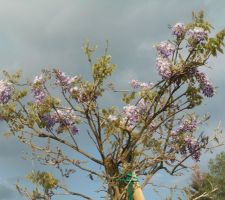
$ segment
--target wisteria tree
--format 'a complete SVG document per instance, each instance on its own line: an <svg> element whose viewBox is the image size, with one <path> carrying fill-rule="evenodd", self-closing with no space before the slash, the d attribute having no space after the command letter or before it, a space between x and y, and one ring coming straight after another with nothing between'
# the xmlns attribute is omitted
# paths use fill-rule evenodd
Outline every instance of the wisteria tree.
<svg viewBox="0 0 225 200"><path fill-rule="evenodd" d="M51 71L46 69L32 81L21 82L21 73L11 74L4 72L5 77L0 83L0 119L8 124L9 130L7 134L17 137L19 141L29 146L32 152L32 159L36 159L42 164L59 170L61 176L69 178L77 170L81 171L92 179L101 181L102 187L99 191L103 193L104 199L119 200L139 200L144 199L141 192L148 184L154 175L163 170L171 175L175 175L188 166L186 162L190 159L198 162L202 153L212 147L211 140L215 139L215 133L212 137L201 132L201 126L209 117L195 114L194 109L202 104L205 97L212 97L215 93L215 89L208 77L204 72L209 58L223 52L222 48L225 34L225 28L214 36L209 36L212 27L204 18L203 12L193 15L193 21L186 24L178 23L171 27L171 39L154 45L157 52L156 66L159 76L159 81L155 83L130 80L130 88L120 91L115 88L108 82L108 78L112 75L116 65L112 63L111 57L108 53L107 47L104 55L93 61L93 55L96 49L87 43L82 47L91 67L92 80L87 81L81 76L67 75L58 68ZM34 171L27 176L36 186L32 192L18 185L18 190L29 199L43 199L48 200L53 199L59 193L78 196L85 199L93 199L88 192L84 195L74 188L69 188L51 173L42 171ZM105 93L109 91L113 93L120 92L123 105L108 106L102 103ZM79 137L86 134L91 140L87 146L80 144ZM95 151L88 150L91 144Z"/></svg>

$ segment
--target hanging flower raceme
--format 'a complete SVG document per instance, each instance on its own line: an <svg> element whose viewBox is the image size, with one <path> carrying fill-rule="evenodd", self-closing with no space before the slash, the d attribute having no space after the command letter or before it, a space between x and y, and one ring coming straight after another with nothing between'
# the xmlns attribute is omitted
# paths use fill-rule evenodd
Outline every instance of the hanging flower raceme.
<svg viewBox="0 0 225 200"><path fill-rule="evenodd" d="M198 161L200 160L201 152L201 143L194 138L195 137L190 136L180 137L181 136L176 133L178 132L172 131L171 134L172 139L170 148L168 152L169 153L173 152L178 153L179 153L182 155L187 156L188 152L190 154L192 158L196 161Z"/></svg>
<svg viewBox="0 0 225 200"><path fill-rule="evenodd" d="M64 131L69 131L73 134L77 134L78 133L78 129L76 125L76 124L79 120L79 117L76 116L72 109L58 109L52 114L48 114L41 117L41 119L45 124L46 129L49 130L53 130L53 128L56 124L60 125L57 127L57 132L60 133Z"/></svg>
<svg viewBox="0 0 225 200"><path fill-rule="evenodd" d="M34 99L34 102L38 104L42 102L43 102L43 101L46 96L46 94L43 88L41 87L37 87L39 88L32 88L33 95Z"/></svg>
<svg viewBox="0 0 225 200"><path fill-rule="evenodd" d="M185 144L187 148L187 149L191 155L192 158L196 161L200 161L201 151L201 146L200 144L195 138L191 137L186 137L185 140Z"/></svg>
<svg viewBox="0 0 225 200"><path fill-rule="evenodd" d="M123 110L122 114L124 118L123 118L125 123L127 123L127 126L130 128L132 128L137 125L137 124L139 120L139 110L137 106L133 105L128 105L123 107Z"/></svg>
<svg viewBox="0 0 225 200"><path fill-rule="evenodd" d="M56 84L66 88L67 89L71 89L71 88L73 84L77 79L78 77L76 76L72 77L67 75L63 72L57 69L54 70L54 71L56 78Z"/></svg>
<svg viewBox="0 0 225 200"><path fill-rule="evenodd" d="M141 82L137 80L131 80L130 84L133 89L139 89L140 88L145 90L146 89L150 89L155 85L153 83L149 83Z"/></svg>
<svg viewBox="0 0 225 200"><path fill-rule="evenodd" d="M133 89L137 89L140 88L140 82L137 80L131 80L130 84Z"/></svg>
<svg viewBox="0 0 225 200"><path fill-rule="evenodd" d="M169 43L165 41L161 42L155 46L158 54L160 57L167 58L173 54L175 50L174 46L173 46Z"/></svg>
<svg viewBox="0 0 225 200"><path fill-rule="evenodd" d="M54 118L55 117L49 114L48 114L46 115L45 115L41 117L41 121L44 122L46 130L52 130L52 129L57 122L58 121Z"/></svg>
<svg viewBox="0 0 225 200"><path fill-rule="evenodd" d="M196 130L197 128L197 121L195 120L190 121L192 120L185 120L178 128L176 131L177 134L182 133L188 132L192 132Z"/></svg>
<svg viewBox="0 0 225 200"><path fill-rule="evenodd" d="M69 108L67 109L57 109L55 113L54 114L56 119L59 121L63 120L64 123L69 124L73 123L74 121L78 119L79 118L75 115L73 110Z"/></svg>
<svg viewBox="0 0 225 200"><path fill-rule="evenodd" d="M46 93L44 89L45 80L43 74L40 75L35 77L35 78L32 85L32 90L34 101L34 102L38 104L41 103L42 103L46 96Z"/></svg>
<svg viewBox="0 0 225 200"><path fill-rule="evenodd" d="M144 116L148 115L148 117L150 117L154 114L153 113L149 111L150 105L152 105L148 102L146 102L143 98L137 103L137 107L136 105L139 114L142 116Z"/></svg>
<svg viewBox="0 0 225 200"><path fill-rule="evenodd" d="M75 122L77 122L79 119L75 114L73 110L71 109L57 109L57 110L54 114L53 116L57 121L59 124L58 131L60 132L64 130L66 128L70 130L73 134L75 134L79 131L78 130L76 127Z"/></svg>
<svg viewBox="0 0 225 200"><path fill-rule="evenodd" d="M158 56L156 60L156 68L159 74L164 80L169 79L172 75L172 71L171 66L172 68L172 63L169 57L173 54L175 50L174 45L173 47L170 43L163 41L165 42L158 43L160 44L155 45L157 52Z"/></svg>
<svg viewBox="0 0 225 200"><path fill-rule="evenodd" d="M139 111L144 110L142 111L146 111L148 107L148 106L143 98L137 103L137 107Z"/></svg>
<svg viewBox="0 0 225 200"><path fill-rule="evenodd" d="M212 84L209 80L206 74L202 72L199 72L197 69L195 75L197 81L198 81L200 85L200 89L201 89L203 94L207 97L211 97L215 94L215 90Z"/></svg>
<svg viewBox="0 0 225 200"><path fill-rule="evenodd" d="M172 28L172 34L174 35L178 38L183 38L184 37L186 32L185 28L185 24L183 23L176 23Z"/></svg>
<svg viewBox="0 0 225 200"><path fill-rule="evenodd" d="M12 93L13 89L12 83L9 82L4 80L0 80L0 102L1 104L5 104L8 103L8 102L11 98Z"/></svg>
<svg viewBox="0 0 225 200"><path fill-rule="evenodd" d="M169 79L172 75L172 71L171 70L172 64L169 59L161 57L158 57L156 60L156 68L160 76L165 80Z"/></svg>
<svg viewBox="0 0 225 200"><path fill-rule="evenodd" d="M199 161L201 153L200 154L201 146L201 145L196 139L191 136L193 132L197 129L197 124L198 126L197 120L193 119L187 119L178 127L176 131L171 131L171 137L172 139L171 144L171 148L168 152L172 152L176 151L176 153L181 153L179 154L187 156L187 153L190 153L192 158L196 161ZM183 144L178 146L177 145L177 144Z"/></svg>
<svg viewBox="0 0 225 200"><path fill-rule="evenodd" d="M194 40L200 43L204 43L208 35L208 32L203 29L204 28L199 27L195 27L195 28L188 30L187 34Z"/></svg>

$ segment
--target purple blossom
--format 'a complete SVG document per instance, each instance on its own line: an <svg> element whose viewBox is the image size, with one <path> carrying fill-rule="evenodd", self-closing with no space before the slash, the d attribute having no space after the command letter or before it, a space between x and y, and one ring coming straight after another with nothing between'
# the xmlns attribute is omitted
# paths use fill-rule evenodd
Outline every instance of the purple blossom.
<svg viewBox="0 0 225 200"><path fill-rule="evenodd" d="M127 105L129 106L124 106L123 108L123 112L125 123L127 120L127 123L128 127L133 128L137 123L139 119L139 111L137 106L133 105Z"/></svg>
<svg viewBox="0 0 225 200"><path fill-rule="evenodd" d="M44 99L46 96L46 94L42 87L38 87L40 88L32 88L33 95L34 99L34 102L38 104L42 103Z"/></svg>
<svg viewBox="0 0 225 200"><path fill-rule="evenodd" d="M35 79L34 79L31 91L32 91L34 99L34 102L38 104L43 102L44 98L46 97L46 93L44 89L45 80L43 75L42 74L40 75L35 77Z"/></svg>
<svg viewBox="0 0 225 200"><path fill-rule="evenodd" d="M192 158L196 161L200 161L201 149L200 143L194 138L190 137L186 137L185 139L186 147L187 145L187 150L188 150L191 155L192 153Z"/></svg>
<svg viewBox="0 0 225 200"><path fill-rule="evenodd" d="M215 91L211 83L209 82L203 86L202 89L203 94L207 97L212 97L215 93Z"/></svg>
<svg viewBox="0 0 225 200"><path fill-rule="evenodd" d="M61 128L63 131L64 127L68 127L66 129L70 131L72 134L76 134L78 131L78 130L74 123L80 119L74 114L74 113L72 109L58 109L56 113L55 114L56 118L57 118L59 123L58 132L61 132Z"/></svg>
<svg viewBox="0 0 225 200"><path fill-rule="evenodd" d="M187 155L187 153L190 153L192 158L196 161L198 161L200 160L201 150L201 146L200 142L199 142L194 138L190 136L186 136L185 138L179 136L177 133L180 133L178 132L172 131L171 134L171 138L172 138L171 142L171 146L170 147L169 152L174 152L179 153L182 155L188 156ZM183 131L187 131L192 132L194 129L195 131L195 123L193 123L194 125L192 126L186 125L187 128ZM180 143L182 140L183 144L181 146Z"/></svg>
<svg viewBox="0 0 225 200"><path fill-rule="evenodd" d="M12 88L12 83L9 82L4 80L0 80L0 102L1 104L5 104L8 103L9 99L10 100L12 94L13 86Z"/></svg>
<svg viewBox="0 0 225 200"><path fill-rule="evenodd" d="M187 132L192 132L196 130L197 126L197 122L196 120L188 121L190 120L185 120L179 127L176 131L176 133L179 133L177 134Z"/></svg>
<svg viewBox="0 0 225 200"><path fill-rule="evenodd" d="M64 87L68 89L69 88L71 88L73 82L74 83L77 79L78 77L77 76L71 77L67 75L63 72L59 70L56 70L55 68L54 72L56 76L56 84Z"/></svg>
<svg viewBox="0 0 225 200"><path fill-rule="evenodd" d="M142 114L146 113L149 107L149 104L145 102L145 101L143 98L138 102L137 107L137 108L140 114Z"/></svg>
<svg viewBox="0 0 225 200"><path fill-rule="evenodd" d="M208 34L207 31L206 31L202 28L200 27L196 27L193 29L188 30L187 34L193 39L198 42L203 43L204 43L204 42L206 39Z"/></svg>
<svg viewBox="0 0 225 200"><path fill-rule="evenodd" d="M79 131L79 130L76 125L72 125L71 127L70 125L70 130L73 135L76 135Z"/></svg>
<svg viewBox="0 0 225 200"><path fill-rule="evenodd" d="M79 118L75 115L73 110L69 108L67 109L57 109L53 116L57 119L57 121L65 125L70 125L74 123L74 121L78 120Z"/></svg>
<svg viewBox="0 0 225 200"><path fill-rule="evenodd" d="M146 109L147 107L146 101L142 98L141 99L137 104L137 108L140 109Z"/></svg>
<svg viewBox="0 0 225 200"><path fill-rule="evenodd" d="M138 80L131 80L130 84L133 89L138 89L139 88L146 89L150 89L155 85L152 83L139 82Z"/></svg>
<svg viewBox="0 0 225 200"><path fill-rule="evenodd" d="M211 97L215 94L215 90L212 84L208 79L207 75L205 73L201 72L200 73L197 69L195 75L197 81L198 81L200 85L200 89L201 89L203 94L207 97Z"/></svg>
<svg viewBox="0 0 225 200"><path fill-rule="evenodd" d="M155 85L152 83L140 83L140 87L145 90L150 89Z"/></svg>
<svg viewBox="0 0 225 200"><path fill-rule="evenodd" d="M161 57L158 57L156 60L156 68L159 74L160 75L161 75L163 79L168 79L172 76L172 72L171 69L172 65L169 59Z"/></svg>
<svg viewBox="0 0 225 200"><path fill-rule="evenodd" d="M41 117L41 121L45 123L46 130L52 130L52 129L57 122L57 119L49 114L47 115L45 115Z"/></svg>
<svg viewBox="0 0 225 200"><path fill-rule="evenodd" d="M185 27L184 23L176 23L172 28L172 34L176 36L178 38L182 38L185 34Z"/></svg>
<svg viewBox="0 0 225 200"><path fill-rule="evenodd" d="M155 46L158 54L162 57L164 58L168 58L171 54L172 55L175 50L175 48L169 43L165 41L164 41L162 42L161 42Z"/></svg>
<svg viewBox="0 0 225 200"><path fill-rule="evenodd" d="M46 129L48 130L52 130L55 125L58 124L57 131L58 133L62 132L65 128L71 132L72 134L76 134L78 133L78 129L75 124L79 119L74 113L72 109L58 109L52 114L48 114L41 117L41 119L45 124Z"/></svg>
<svg viewBox="0 0 225 200"><path fill-rule="evenodd" d="M140 82L137 80L131 80L130 84L133 89L137 89L140 88Z"/></svg>

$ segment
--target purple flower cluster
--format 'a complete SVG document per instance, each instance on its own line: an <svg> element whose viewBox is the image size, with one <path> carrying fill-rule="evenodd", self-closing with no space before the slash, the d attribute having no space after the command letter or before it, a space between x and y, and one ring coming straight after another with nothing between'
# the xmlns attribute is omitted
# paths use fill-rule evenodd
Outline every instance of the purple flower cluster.
<svg viewBox="0 0 225 200"><path fill-rule="evenodd" d="M57 109L53 114L49 114L42 116L41 120L45 123L45 126L47 130L52 130L52 128L56 125L54 124L59 124L58 128L57 129L58 134L64 130L69 130L72 134L76 134L78 133L78 129L75 123L78 119L78 118L74 113L72 109Z"/></svg>
<svg viewBox="0 0 225 200"><path fill-rule="evenodd" d="M70 131L73 135L76 135L79 131L79 130L76 125L72 124L74 125L72 125L69 127Z"/></svg>
<svg viewBox="0 0 225 200"><path fill-rule="evenodd" d="M206 32L203 28L199 27L196 27L193 29L188 30L187 34L193 39L198 42L200 43L204 43L204 42L206 39L208 34L207 31Z"/></svg>
<svg viewBox="0 0 225 200"><path fill-rule="evenodd" d="M122 122L124 124L126 123L127 126L132 129L133 128L141 121L142 116L146 116L148 114L148 117L151 117L152 115L152 113L148 113L148 110L150 104L143 99L142 99L136 104L138 105L128 105L123 107L122 118L123 119ZM151 126L149 126L149 129L153 127Z"/></svg>
<svg viewBox="0 0 225 200"><path fill-rule="evenodd" d="M137 104L138 111L139 110L147 110L148 105L146 103L144 99L142 98Z"/></svg>
<svg viewBox="0 0 225 200"><path fill-rule="evenodd" d="M43 102L44 98L46 97L46 93L44 89L45 80L43 75L42 74L40 75L35 77L34 82L33 80L32 91L34 99L34 102L38 104Z"/></svg>
<svg viewBox="0 0 225 200"><path fill-rule="evenodd" d="M200 143L194 138L190 137L186 137L185 139L186 147L187 145L187 150L188 150L191 155L192 153L192 158L196 161L200 161L201 149Z"/></svg>
<svg viewBox="0 0 225 200"><path fill-rule="evenodd" d="M147 113L150 107L150 103L145 101L143 98L137 103L137 110L140 115L144 115L148 114L148 115L150 118L153 114L150 112L151 113Z"/></svg>
<svg viewBox="0 0 225 200"><path fill-rule="evenodd" d="M160 57L167 58L173 54L175 50L175 48L169 43L165 41L164 41L162 42L161 42L155 46L158 54Z"/></svg>
<svg viewBox="0 0 225 200"><path fill-rule="evenodd" d="M197 71L196 70L195 76L197 81L198 81L200 85L200 89L201 89L203 94L207 97L211 97L215 94L215 90L212 84L209 80L205 73Z"/></svg>
<svg viewBox="0 0 225 200"><path fill-rule="evenodd" d="M164 80L168 79L172 76L172 72L171 70L172 64L169 59L161 57L158 57L156 60L156 68L159 74Z"/></svg>
<svg viewBox="0 0 225 200"><path fill-rule="evenodd" d="M1 104L5 104L8 103L9 99L10 100L12 93L13 88L11 83L3 80L0 80L0 102Z"/></svg>
<svg viewBox="0 0 225 200"><path fill-rule="evenodd" d="M54 71L56 78L56 84L61 86L65 88L75 100L79 103L83 103L88 101L88 98L86 94L85 93L85 87L81 88L77 86L74 86L75 84L79 79L79 77L77 76L72 77L67 75L63 72L55 69Z"/></svg>
<svg viewBox="0 0 225 200"><path fill-rule="evenodd" d="M45 115L41 117L41 121L44 122L46 129L47 130L52 130L52 129L57 122L58 121L54 118L55 117L49 114L48 114L46 115Z"/></svg>
<svg viewBox="0 0 225 200"><path fill-rule="evenodd" d="M44 98L45 98L46 94L43 89L44 88L38 87L40 88L34 88L32 89L34 100L34 102L38 104L42 102L43 102Z"/></svg>
<svg viewBox="0 0 225 200"><path fill-rule="evenodd" d="M160 43L155 46L158 54L158 56L156 60L156 68L160 76L164 79L169 79L172 75L171 66L172 68L172 63L169 57L174 53L175 49L170 43L164 41Z"/></svg>
<svg viewBox="0 0 225 200"><path fill-rule="evenodd" d="M78 120L78 118L75 114L73 110L70 108L65 109L67 108L63 109L57 109L54 115L55 115L55 117L58 121L63 120L64 120L64 123L69 124L73 123L74 121Z"/></svg>
<svg viewBox="0 0 225 200"><path fill-rule="evenodd" d="M185 27L184 23L176 23L172 28L172 34L176 36L178 38L183 38L185 34L186 30L185 32Z"/></svg>
<svg viewBox="0 0 225 200"><path fill-rule="evenodd" d="M215 91L211 83L210 82L206 84L205 84L202 86L202 90L203 94L207 97L212 97L215 93Z"/></svg>
<svg viewBox="0 0 225 200"><path fill-rule="evenodd" d="M63 72L59 70L56 70L55 68L54 72L56 77L56 84L64 87L68 89L69 88L71 88L72 84L76 81L78 77L77 76L71 77L67 75Z"/></svg>
<svg viewBox="0 0 225 200"><path fill-rule="evenodd" d="M176 131L177 134L182 133L188 132L192 132L196 130L197 126L197 122L196 120L188 121L190 120L185 120L178 128Z"/></svg>
<svg viewBox="0 0 225 200"><path fill-rule="evenodd" d="M200 160L201 150L201 143L194 138L188 135L184 137L183 136L185 135L181 135L178 133L187 132L193 132L197 127L197 122L195 121L190 122L186 121L185 121L184 125L182 125L175 131L171 131L171 133L170 135L172 140L171 141L171 145L169 151L170 152L174 152L179 153L182 155L188 156L187 155L187 153L190 153L192 158L196 161L198 161ZM182 142L182 146L181 144Z"/></svg>
<svg viewBox="0 0 225 200"><path fill-rule="evenodd" d="M131 80L130 84L133 89L138 89L139 88L146 89L150 89L155 85L152 83L148 83L140 82L137 80Z"/></svg>
<svg viewBox="0 0 225 200"><path fill-rule="evenodd" d="M123 109L123 113L122 113L124 117L124 121L128 123L127 124L129 128L133 128L135 125L136 127L136 125L139 120L139 111L137 106L133 105L126 105L128 106L124 106Z"/></svg>

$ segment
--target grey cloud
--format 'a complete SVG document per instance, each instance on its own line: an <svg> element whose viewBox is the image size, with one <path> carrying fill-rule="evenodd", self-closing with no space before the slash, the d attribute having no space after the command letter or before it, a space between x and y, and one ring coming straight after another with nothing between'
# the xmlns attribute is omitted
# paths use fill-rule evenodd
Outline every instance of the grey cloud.
<svg viewBox="0 0 225 200"><path fill-rule="evenodd" d="M15 199L15 196L17 196L16 191L9 187L0 183L0 200L11 200Z"/></svg>
<svg viewBox="0 0 225 200"><path fill-rule="evenodd" d="M134 70L143 71L149 66L147 75L152 71L154 62L154 54L149 50L149 54L142 51L136 51L143 45L152 47L155 41L165 40L169 34L167 25L175 23L178 19L186 21L191 18L191 10L199 10L203 7L207 11L212 4L210 0L208 3L190 3L186 1L179 3L179 9L175 9L178 5L177 0L167 1L157 1L155 0L139 2L135 1L68 1L51 1L32 1L30 4L23 0L18 2L2 1L3 6L1 6L0 23L3 27L2 34L5 37L6 47L0 48L2 55L2 67L6 67L15 69L19 68L23 68L27 74L34 73L45 67L53 67L58 66L70 72L77 71L87 74L86 62L80 48L84 40L87 38L103 47L104 45L104 40L109 39L111 46L110 51L115 61L119 64L120 68L134 68ZM144 78L148 78L146 73L141 73ZM26 70L33 68L32 70Z"/></svg>
<svg viewBox="0 0 225 200"><path fill-rule="evenodd" d="M12 157L13 159L17 154L21 154L25 149L22 145L18 145L18 141L14 139L11 138L9 139L1 136L0 139L0 157L5 159L6 158Z"/></svg>

